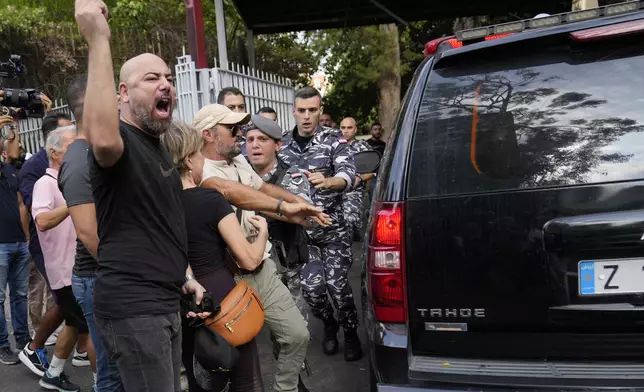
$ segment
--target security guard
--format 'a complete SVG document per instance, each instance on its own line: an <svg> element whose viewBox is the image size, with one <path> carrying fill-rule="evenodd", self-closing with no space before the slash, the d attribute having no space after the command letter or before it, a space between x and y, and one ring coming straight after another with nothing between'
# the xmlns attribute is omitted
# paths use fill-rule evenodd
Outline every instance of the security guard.
<svg viewBox="0 0 644 392"><path fill-rule="evenodd" d="M375 174L367 173L356 176L353 190L345 194L343 205L344 214L349 228L349 232L355 240L359 240L361 236L362 226L362 217L363 203L365 192L365 183L373 178ZM357 131L357 125L354 118L348 117L341 121L340 128L344 137L349 145L352 153L355 154L359 152L371 150L369 144L364 141L355 139Z"/></svg>
<svg viewBox="0 0 644 392"><path fill-rule="evenodd" d="M311 198L315 205L321 206L332 219L332 224L324 228L318 227L308 231L312 241L320 251L310 248L309 262L302 270L302 289L305 300L310 306L315 317L324 321L325 335L323 342L323 351L328 355L334 355L338 349L337 333L340 325L344 328L345 343L344 360L354 361L363 357L357 332L358 319L352 291L348 279L348 273L352 263L351 240L343 213L342 206L343 194L352 189L355 178L355 164L347 142L340 131L319 126L319 119L322 112L321 97L318 91L310 87L305 87L295 92L294 115L297 125L293 131L285 135L279 155L280 159L288 166L295 165L306 173L312 186L310 192ZM334 317L334 312L327 298L327 290L338 313L338 322Z"/></svg>
<svg viewBox="0 0 644 392"><path fill-rule="evenodd" d="M289 167L282 161L278 159L277 154L281 146L282 130L277 122L260 114L251 116L251 125L247 128L246 141L249 161L256 173L261 176L264 182L279 186L311 203L309 196L310 185L306 176L295 166ZM266 217L268 223L270 240L272 244L273 259L278 261L278 273L282 276L282 280L289 290L297 307L308 325L308 312L301 294L301 280L300 275L303 264L309 261L308 238L305 230L302 226ZM273 340L275 358L279 358L280 347L276 340ZM298 387L299 392L308 391L300 377Z"/></svg>
<svg viewBox="0 0 644 392"><path fill-rule="evenodd" d="M277 154L281 146L282 132L280 126L274 121L259 115L252 115L251 120L252 124L247 130L247 137L248 159L254 170L262 177L263 181L280 187L311 202L309 195L310 185L306 175L295 166L289 166L279 159ZM294 299L304 318L308 321L308 313L301 295L301 285L300 272L302 265L308 262L309 258L307 233L302 226L268 218L270 239L285 274L288 278L287 285Z"/></svg>

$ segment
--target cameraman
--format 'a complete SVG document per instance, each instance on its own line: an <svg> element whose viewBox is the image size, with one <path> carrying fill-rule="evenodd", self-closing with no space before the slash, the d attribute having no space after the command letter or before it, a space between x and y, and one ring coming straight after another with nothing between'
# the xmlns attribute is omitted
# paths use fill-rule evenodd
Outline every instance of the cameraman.
<svg viewBox="0 0 644 392"><path fill-rule="evenodd" d="M5 163L13 163L20 158L20 144L18 130L18 125L14 118L8 115L0 116L0 129L2 133L0 140L0 151L4 158ZM4 91L0 89L0 107L4 100Z"/></svg>

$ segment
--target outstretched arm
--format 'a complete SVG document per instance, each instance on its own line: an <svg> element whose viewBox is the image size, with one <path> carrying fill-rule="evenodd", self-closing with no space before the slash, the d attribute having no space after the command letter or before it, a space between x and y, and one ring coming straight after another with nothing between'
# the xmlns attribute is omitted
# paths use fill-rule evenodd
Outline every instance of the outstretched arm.
<svg viewBox="0 0 644 392"><path fill-rule="evenodd" d="M117 100L105 98L106 93L114 91L115 84L114 73L110 44L110 31L107 21L107 8L103 1L95 0L75 0L75 16L81 33L87 41L89 49L88 64L88 82L85 97L84 123L87 134L87 138L98 164L104 168L112 167L121 157L124 151L124 143L119 131Z"/></svg>
<svg viewBox="0 0 644 392"><path fill-rule="evenodd" d="M202 182L201 186L207 188L215 189L221 193L231 204L238 208L249 211L259 211L278 219L295 223L304 223L306 217L319 217L321 224L326 225L330 223L328 216L322 212L320 208L315 207L307 203L290 203L286 201L281 202L274 198L256 190L249 186L244 185L234 181L226 180L216 177L211 177ZM285 216L275 215L279 212ZM278 204L280 208L278 212Z"/></svg>

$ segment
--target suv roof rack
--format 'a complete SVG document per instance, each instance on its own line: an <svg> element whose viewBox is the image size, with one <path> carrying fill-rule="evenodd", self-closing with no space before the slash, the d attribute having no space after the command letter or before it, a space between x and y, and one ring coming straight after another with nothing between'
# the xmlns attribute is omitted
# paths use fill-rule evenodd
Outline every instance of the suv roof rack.
<svg viewBox="0 0 644 392"><path fill-rule="evenodd" d="M509 33L516 33L528 30L554 26L564 24L584 21L609 16L613 16L637 12L644 7L644 1L630 1L627 2L609 5L601 7L552 15L543 16L506 23L464 30L456 32L456 38L460 41L478 40L490 36L495 36L506 35Z"/></svg>

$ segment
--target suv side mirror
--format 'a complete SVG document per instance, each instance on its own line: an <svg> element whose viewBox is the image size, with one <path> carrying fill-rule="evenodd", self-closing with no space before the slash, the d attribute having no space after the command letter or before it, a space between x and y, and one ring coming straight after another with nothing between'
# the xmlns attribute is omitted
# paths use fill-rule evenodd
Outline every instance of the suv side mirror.
<svg viewBox="0 0 644 392"><path fill-rule="evenodd" d="M369 150L356 153L354 156L355 165L357 174L365 174L378 172L377 171L380 163L381 157L379 152L374 150Z"/></svg>

